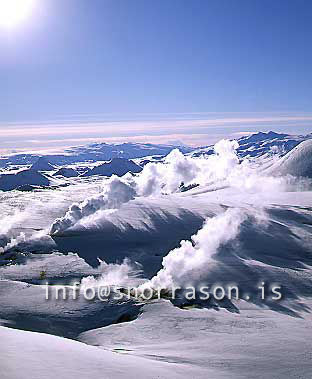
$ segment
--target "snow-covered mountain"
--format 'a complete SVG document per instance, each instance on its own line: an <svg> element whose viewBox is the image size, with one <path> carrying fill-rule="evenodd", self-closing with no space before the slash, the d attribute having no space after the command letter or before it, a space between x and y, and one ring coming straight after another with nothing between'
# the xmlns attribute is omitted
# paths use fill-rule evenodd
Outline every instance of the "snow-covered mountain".
<svg viewBox="0 0 312 379"><path fill-rule="evenodd" d="M287 175L291 175L299 177L307 177L312 178L312 139L309 139L298 144L295 148L290 151L278 161L271 166L266 172L269 175L280 175L278 176Z"/></svg>
<svg viewBox="0 0 312 379"><path fill-rule="evenodd" d="M79 176L79 173L75 170L72 168L68 167L64 167L62 168L61 168L54 173L53 176L61 176L69 178L70 177L75 177Z"/></svg>
<svg viewBox="0 0 312 379"><path fill-rule="evenodd" d="M50 163L46 157L42 156L43 157L39 157L37 161L30 167L31 170L40 171L51 171L55 170L55 167Z"/></svg>
<svg viewBox="0 0 312 379"><path fill-rule="evenodd" d="M85 177L96 175L107 176L111 176L114 174L118 176L122 176L129 172L136 173L142 171L142 168L136 164L131 160L124 158L114 158L110 161L104 163L89 170L80 176Z"/></svg>
<svg viewBox="0 0 312 379"><path fill-rule="evenodd" d="M0 190L7 191L20 188L26 186L48 186L50 183L49 179L45 176L37 171L33 169L28 169L24 170L21 170L17 172L13 173L5 174L0 175Z"/></svg>
<svg viewBox="0 0 312 379"><path fill-rule="evenodd" d="M148 157L147 160L141 159L143 165L151 160L153 156L159 158L166 156L174 149L179 149L183 154L187 154L194 157L213 154L213 145L195 148L178 145L165 145L134 143L111 144L103 143L97 143L84 146L73 147L64 151L64 154L48 154L44 157L34 154L17 154L0 157L0 167L7 167L11 165L24 165L35 164L34 169L40 171L49 171L54 169L53 165L61 166L79 162L89 162L108 161L114 158L119 158L132 159ZM262 132L242 137L237 139L239 146L237 151L239 157L250 157L254 158L266 155L284 155L302 141L312 138L312 134L304 135L295 135L281 134L270 131L266 133Z"/></svg>
<svg viewBox="0 0 312 379"><path fill-rule="evenodd" d="M294 135L282 134L271 131L267 132L268 133L262 132L256 133L248 136L244 136L237 139L239 146L237 150L238 157L244 158L246 157L255 158L267 155L276 155L283 156L301 142L312 138L312 133L303 136L301 135ZM203 147L197 149L189 155L194 156L209 155L213 154L213 145L209 146Z"/></svg>
<svg viewBox="0 0 312 379"><path fill-rule="evenodd" d="M4 341L0 371L4 379L43 377L90 378L158 378L234 379L310 378L312 342L307 336L312 320L312 223L311 136L291 136L269 132L240 138L236 141L222 140L215 145L184 154L176 150L165 156L146 156L133 162L128 158L116 157L98 164L96 160L70 165L48 160L63 167L48 172L8 167L0 178L0 184L32 173L37 178L66 183L52 190L39 189L28 192L9 191L0 193L1 208L0 233L0 340ZM106 299L84 297L105 288L110 290ZM199 299L198 286L205 286L209 297ZM71 170L80 173L89 168L88 175L67 178ZM224 288L224 298L213 297L215 287ZM105 177L114 173L121 174L136 170L141 171L134 175ZM194 294L186 297L184 286L195 286ZM238 297L231 298L227 289L237 287ZM281 298L272 298L272 288L280 289ZM152 293L152 299L141 296L147 288ZM181 287L173 296L172 287ZM160 289L160 300L155 294Z"/></svg>
<svg viewBox="0 0 312 379"><path fill-rule="evenodd" d="M87 146L74 147L65 151L70 155L78 157L82 161L91 160L95 161L106 160L110 160L113 158L125 158L129 159L140 158L148 156L157 155L166 155L175 148L179 148L184 154L193 150L193 148L185 146L175 145L165 145L134 143L111 144L103 143L97 143L95 144L91 144Z"/></svg>
<svg viewBox="0 0 312 379"><path fill-rule="evenodd" d="M121 158L132 159L155 155L165 156L171 151L176 148L180 149L183 153L193 152L194 148L176 145L165 145L134 143L111 144L103 143L97 143L84 146L73 147L65 150L63 154L47 154L44 159L53 165L63 165L80 162L88 162L107 161L116 158ZM39 156L35 154L15 154L13 155L0 157L0 166L3 167L10 165L20 165L33 164L38 161ZM46 162L43 163L42 159L38 162L43 166L47 167Z"/></svg>

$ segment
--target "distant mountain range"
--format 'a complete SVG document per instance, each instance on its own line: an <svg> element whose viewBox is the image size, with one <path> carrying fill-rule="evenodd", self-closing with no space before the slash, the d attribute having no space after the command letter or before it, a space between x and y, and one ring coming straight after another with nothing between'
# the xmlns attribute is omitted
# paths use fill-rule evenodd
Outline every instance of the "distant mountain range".
<svg viewBox="0 0 312 379"><path fill-rule="evenodd" d="M63 154L44 155L49 163L53 165L63 165L80 162L88 162L107 161L116 158L123 158L132 159L155 155L160 156L164 156L170 153L173 149L178 148L181 152L186 153L192 152L194 148L176 145L161 145L153 144L131 143L113 144L99 143L83 146L73 147L69 149L65 150ZM23 153L25 154L16 154L8 156L4 156L0 157L0 167L5 167L9 165L28 165L36 163L40 155Z"/></svg>
<svg viewBox="0 0 312 379"><path fill-rule="evenodd" d="M305 135L296 135L282 134L271 131L267 132L268 133L261 132L239 138L237 140L239 147L237 150L238 156L242 158L247 157L253 158L262 156L265 154L275 155L276 154L282 156L286 154L301 142L312 138L312 133ZM209 155L214 153L213 144L208 146L202 147L194 150L190 155L194 156Z"/></svg>
<svg viewBox="0 0 312 379"><path fill-rule="evenodd" d="M167 155L171 151L177 148L183 153L196 157L197 156L214 154L213 145L196 148L176 145L165 145L134 143L111 144L103 143L97 143L84 146L73 147L67 150L62 154L45 155L45 160L39 159L41 155L31 154L18 154L0 157L0 167L5 167L13 165L34 165L32 168L38 171L50 171L54 169L53 165L61 166L81 162L86 162L109 161L116 158L134 159L155 156L160 158ZM246 136L237 139L239 146L237 151L240 158L249 157L255 158L266 154L283 156L301 142L312 138L312 133L305 135L296 135L282 134L271 131L266 133L261 132ZM148 160L141 163L144 165Z"/></svg>
<svg viewBox="0 0 312 379"><path fill-rule="evenodd" d="M43 188L51 186L64 185L67 183L58 183L53 179L56 177L60 177L67 178L81 176L79 177L100 176L105 176L109 177L113 175L122 176L129 172L138 173L143 169L131 160L124 158L113 158L112 160L88 169L81 174L77 171L70 167L62 167L58 168L51 165L47 159L47 157L41 157L29 168L21 168L18 170L8 170L1 175L0 176L0 190L7 191L15 189L22 190L30 190L38 188Z"/></svg>

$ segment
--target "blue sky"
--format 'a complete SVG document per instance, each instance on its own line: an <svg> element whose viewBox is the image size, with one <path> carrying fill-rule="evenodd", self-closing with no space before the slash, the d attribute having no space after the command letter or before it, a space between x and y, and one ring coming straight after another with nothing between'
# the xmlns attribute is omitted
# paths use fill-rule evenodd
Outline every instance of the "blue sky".
<svg viewBox="0 0 312 379"><path fill-rule="evenodd" d="M12 29L0 28L0 126L1 150L64 146L96 140L120 140L125 137L142 141L165 142L178 139L186 143L201 144L212 142L224 136L259 130L270 130L303 133L311 131L312 68L312 2L305 0L154 0L36 0L30 17Z"/></svg>

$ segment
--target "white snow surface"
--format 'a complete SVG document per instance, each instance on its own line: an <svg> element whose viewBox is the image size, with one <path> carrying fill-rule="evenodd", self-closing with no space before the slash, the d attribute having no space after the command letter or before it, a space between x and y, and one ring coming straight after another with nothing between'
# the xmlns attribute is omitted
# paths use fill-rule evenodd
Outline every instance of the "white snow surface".
<svg viewBox="0 0 312 379"><path fill-rule="evenodd" d="M308 333L312 319L312 250L311 246L312 200L310 167L311 141L302 142L277 162L266 158L264 166L257 151L259 143L266 146L280 138L286 145L290 138L270 132L243 141L259 160L239 159L237 153L241 145L234 141L220 141L207 157L191 157L174 150L161 162L155 161L145 164L142 173L107 179L96 177L67 179L68 186L49 191L22 192L12 191L1 193L2 216L0 224L0 309L1 379L38 378L51 378L57 375L62 378L192 378L233 379L312 378L312 343ZM118 301L111 299L104 303L97 300L89 302L83 299L65 301L45 300L45 287L40 277L43 271L46 280L55 285L65 284L70 293L72 280L81 282L81 288L108 285L115 289L126 286L139 288L191 284L235 284L251 296L249 300L236 300L208 302L187 301L179 296L176 301L162 300L145 301L123 298ZM283 287L282 301L259 301L255 287L262 281Z"/></svg>
<svg viewBox="0 0 312 379"><path fill-rule="evenodd" d="M202 309L183 310L173 306L167 301L156 302L144 306L142 314L135 320L129 323L113 325L83 333L80 337L80 341L112 351L124 349L128 356L144 357L154 361L182 364L186 367L193 367L194 371L191 377L201 378L200 374L196 373L196 369L205 368L205 378L257 378L261 379L284 378L309 378L311 373L312 345L311 339L307 337L307 331L312 320L311 314L307 314L304 319L296 319L265 309L257 309L247 303L238 305L241 313L232 313L225 310L214 311ZM182 377L188 377L187 371Z"/></svg>
<svg viewBox="0 0 312 379"><path fill-rule="evenodd" d="M9 329L4 327L0 327L0 335L1 343L5 347L1 357L1 379L17 378L30 379L39 379L43 378L52 379L56 377L70 379L82 378L80 379L101 378L109 379L130 378L148 379L163 378L180 378L186 375L190 377L195 374L197 378L204 378L205 372L199 367L195 369L182 364L176 364L163 362L106 351L75 341L49 335Z"/></svg>

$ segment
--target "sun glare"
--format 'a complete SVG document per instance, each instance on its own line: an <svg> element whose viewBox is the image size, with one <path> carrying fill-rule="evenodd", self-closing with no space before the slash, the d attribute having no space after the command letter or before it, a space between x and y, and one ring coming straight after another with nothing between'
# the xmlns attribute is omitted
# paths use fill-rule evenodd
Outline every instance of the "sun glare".
<svg viewBox="0 0 312 379"><path fill-rule="evenodd" d="M0 26L11 28L17 25L25 19L30 15L35 2L35 0L0 0Z"/></svg>

